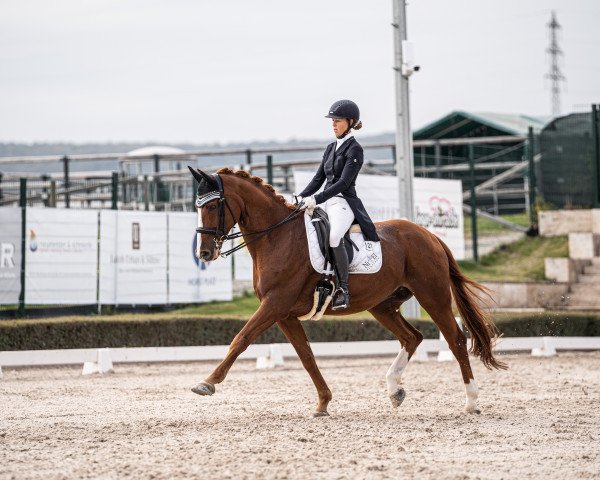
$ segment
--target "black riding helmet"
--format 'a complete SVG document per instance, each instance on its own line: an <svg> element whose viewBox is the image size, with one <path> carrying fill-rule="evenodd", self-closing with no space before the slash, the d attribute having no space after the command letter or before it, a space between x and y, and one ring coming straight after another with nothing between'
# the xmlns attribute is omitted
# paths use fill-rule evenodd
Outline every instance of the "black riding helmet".
<svg viewBox="0 0 600 480"><path fill-rule="evenodd" d="M327 118L342 119L349 119L354 120L354 124L358 123L360 116L360 112L358 106L353 101L349 100L339 100L332 104L329 110L328 115L324 116Z"/></svg>

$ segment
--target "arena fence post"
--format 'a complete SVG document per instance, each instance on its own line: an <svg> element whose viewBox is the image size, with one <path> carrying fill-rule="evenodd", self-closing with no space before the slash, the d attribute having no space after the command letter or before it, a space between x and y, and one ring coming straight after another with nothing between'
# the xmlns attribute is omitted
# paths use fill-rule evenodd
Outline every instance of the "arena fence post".
<svg viewBox="0 0 600 480"><path fill-rule="evenodd" d="M252 160L252 151L249 149L248 148L245 152L246 156L246 165L249 171L251 170Z"/></svg>
<svg viewBox="0 0 600 480"><path fill-rule="evenodd" d="M56 188L56 182L55 180L51 180L50 185L50 194L49 198L48 205L51 208L56 208L57 203Z"/></svg>
<svg viewBox="0 0 600 480"><path fill-rule="evenodd" d="M537 215L535 210L536 194L536 181L534 157L535 153L535 142L533 130L533 127L528 127L527 146L528 172L528 180L530 220L531 227L537 224Z"/></svg>
<svg viewBox="0 0 600 480"><path fill-rule="evenodd" d="M21 208L21 265L20 278L21 288L19 298L18 312L19 316L25 316L25 303L26 263L25 261L26 257L26 219L27 197L27 178L20 178L20 195L19 204Z"/></svg>
<svg viewBox="0 0 600 480"><path fill-rule="evenodd" d="M477 205L475 185L475 165L474 145L469 143L468 148L469 165L470 177L470 192L471 220L472 242L473 261L477 262L479 261L478 252L478 243L477 220Z"/></svg>
<svg viewBox="0 0 600 480"><path fill-rule="evenodd" d="M69 170L69 157L65 155L62 159L63 165L63 173L65 196L65 202L66 208L70 208L70 195L68 191L70 187Z"/></svg>
<svg viewBox="0 0 600 480"><path fill-rule="evenodd" d="M267 165L267 180L268 184L272 185L273 183L273 159L272 155L267 155L266 159Z"/></svg>
<svg viewBox="0 0 600 480"><path fill-rule="evenodd" d="M150 198L150 186L149 182L148 175L144 175L143 178L143 189L144 205L144 209L145 211L149 211Z"/></svg>
<svg viewBox="0 0 600 480"><path fill-rule="evenodd" d="M289 192L290 190L290 182L289 184L290 176L290 168L288 167L282 167L284 179L284 187L285 191Z"/></svg>
<svg viewBox="0 0 600 480"><path fill-rule="evenodd" d="M112 172L111 185L111 209L113 210L117 210L118 208L118 172Z"/></svg>
<svg viewBox="0 0 600 480"><path fill-rule="evenodd" d="M441 161L441 145L439 141L435 141L434 150L435 161L436 171L436 178L442 178Z"/></svg>
<svg viewBox="0 0 600 480"><path fill-rule="evenodd" d="M600 112L599 108L600 105L592 104L592 130L593 152L592 164L593 180L593 208L600 208L600 131L599 133L600 121L599 116Z"/></svg>

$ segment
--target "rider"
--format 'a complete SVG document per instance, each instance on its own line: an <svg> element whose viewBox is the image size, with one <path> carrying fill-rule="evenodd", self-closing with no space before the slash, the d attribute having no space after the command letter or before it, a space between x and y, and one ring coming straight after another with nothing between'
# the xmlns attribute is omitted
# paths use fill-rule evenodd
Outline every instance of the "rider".
<svg viewBox="0 0 600 480"><path fill-rule="evenodd" d="M309 184L298 196L298 203L303 202L309 211L320 205L328 214L330 225L330 245L336 266L339 286L332 304L332 310L347 308L349 304L348 277L348 257L343 237L353 223L359 223L366 241L380 241L375 228L361 201L356 195L355 182L363 163L363 150L351 131L363 128L358 107L352 100L339 100L332 105L326 118L331 118L337 140L327 146L319 169ZM326 183L323 191L314 195L319 189L326 179Z"/></svg>

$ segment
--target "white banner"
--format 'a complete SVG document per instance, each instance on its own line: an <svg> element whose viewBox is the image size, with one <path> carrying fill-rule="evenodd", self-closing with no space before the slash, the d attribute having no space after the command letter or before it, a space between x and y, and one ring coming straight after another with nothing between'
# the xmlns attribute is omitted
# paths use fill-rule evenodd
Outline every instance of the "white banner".
<svg viewBox="0 0 600 480"><path fill-rule="evenodd" d="M21 267L21 218L22 212L21 208L8 207L0 208L0 304L6 304L13 305L18 304L21 287L20 277Z"/></svg>
<svg viewBox="0 0 600 480"><path fill-rule="evenodd" d="M444 241L448 246L457 260L463 260L465 256L463 201L462 182L458 180L421 178L414 178L414 214L415 222L426 228Z"/></svg>
<svg viewBox="0 0 600 480"><path fill-rule="evenodd" d="M97 271L98 212L94 210L28 208L26 226L26 304L93 304L97 302L96 293Z"/></svg>
<svg viewBox="0 0 600 480"><path fill-rule="evenodd" d="M159 212L121 211L102 210L100 219L101 225L100 256L100 304L110 304L156 305L167 303L167 214Z"/></svg>
<svg viewBox="0 0 600 480"><path fill-rule="evenodd" d="M215 300L221 300L228 301L232 299L232 265L231 256L206 263L198 260L195 255L196 241L197 213L168 213L169 248L169 303L204 302Z"/></svg>
<svg viewBox="0 0 600 480"><path fill-rule="evenodd" d="M234 259L233 260L234 276L235 280L246 281L253 281L253 261L247 247L237 250L233 255ZM229 244L227 248L232 248L238 245L244 241L243 237L227 243ZM231 231L238 232L239 228L237 226Z"/></svg>
<svg viewBox="0 0 600 480"><path fill-rule="evenodd" d="M462 204L462 185L460 180L431 179L427 178L414 178L414 209L415 222L421 225L439 237L448 245L456 259L460 260L464 259L465 252L464 241L464 230ZM364 175L360 174L356 183L357 193L374 222L400 218L399 207L398 184L397 176ZM315 173L311 171L294 171L295 192L300 192L310 181Z"/></svg>

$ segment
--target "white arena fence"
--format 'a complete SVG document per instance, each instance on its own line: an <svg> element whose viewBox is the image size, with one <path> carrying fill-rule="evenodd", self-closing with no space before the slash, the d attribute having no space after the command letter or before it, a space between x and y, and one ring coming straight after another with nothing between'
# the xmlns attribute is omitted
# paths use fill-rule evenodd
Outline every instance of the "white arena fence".
<svg viewBox="0 0 600 480"><path fill-rule="evenodd" d="M202 302L232 299L232 260L228 258L207 264L199 261L194 255L197 220L197 213L65 209L0 207L0 305L158 305Z"/></svg>
<svg viewBox="0 0 600 480"><path fill-rule="evenodd" d="M2 367L26 367L60 365L83 365L83 374L112 371L114 363L143 363L164 362L217 361L223 359L228 351L229 345L214 346L158 347L47 350L17 351L0 351L0 375ZM533 356L551 356L562 350L600 350L600 337L516 337L501 339L495 347L495 352L517 352L530 351ZM384 341L332 342L313 342L311 346L316 357L350 357L384 355L396 355L399 350L398 340ZM291 344L283 344L254 344L240 355L240 359L255 359L257 368L268 368L284 365L284 358L298 358ZM454 360L444 340L427 339L422 342L412 360L427 361L431 353L436 353L439 361Z"/></svg>

